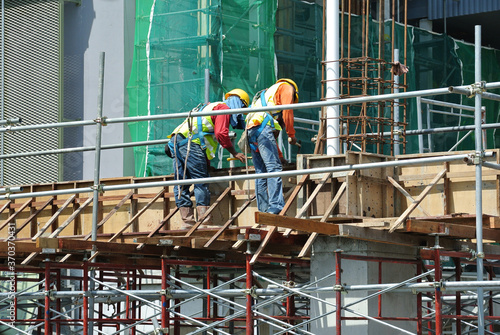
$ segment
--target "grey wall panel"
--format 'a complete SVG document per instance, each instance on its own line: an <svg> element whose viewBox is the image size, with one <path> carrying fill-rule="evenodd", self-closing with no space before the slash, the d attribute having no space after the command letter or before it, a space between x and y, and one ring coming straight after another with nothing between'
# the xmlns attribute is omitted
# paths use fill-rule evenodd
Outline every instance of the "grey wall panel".
<svg viewBox="0 0 500 335"><path fill-rule="evenodd" d="M4 118L20 117L23 125L58 122L61 110L61 92L62 88L61 79L61 14L62 6L60 0L12 0L5 3L5 55L4 60L5 66L4 87ZM51 182L59 180L59 156L28 157L20 159L8 159L4 161L4 185L11 185L31 183ZM17 132L4 134L4 150L6 154L23 152L40 151L59 148L59 131L55 129Z"/></svg>

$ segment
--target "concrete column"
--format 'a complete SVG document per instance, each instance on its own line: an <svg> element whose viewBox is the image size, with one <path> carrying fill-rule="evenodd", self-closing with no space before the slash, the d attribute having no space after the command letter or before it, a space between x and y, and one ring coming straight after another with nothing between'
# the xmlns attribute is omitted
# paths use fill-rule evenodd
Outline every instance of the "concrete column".
<svg viewBox="0 0 500 335"><path fill-rule="evenodd" d="M353 255L405 259L415 259L417 250L413 248L337 237L325 237L317 238L313 248L311 262L311 281L317 280L335 271L335 250L342 250L342 255ZM355 260L342 259L341 265L342 269L341 279L342 285L378 284L379 280L379 263ZM382 311L381 316L394 317L416 317L416 296L406 293L389 293L382 296ZM341 335L376 335L380 334L391 335L401 334L398 331L373 321L363 320L342 321ZM398 283L416 276L416 266L396 263L382 263L382 283ZM317 335L327 335L335 334L336 317L334 312L329 315L321 318L311 324L311 332ZM374 317L378 316L378 301L376 297L349 307L357 312ZM334 310L334 307L320 302L311 300L311 318ZM342 294L342 306L358 300L374 292L363 292L359 291ZM402 321L386 321L396 326L409 331L416 331L416 322ZM322 293L317 296L335 305L335 293L332 288L332 293ZM329 279L317 284L322 287L328 286L335 287L335 276L331 276ZM343 312L342 316L357 316L350 313Z"/></svg>

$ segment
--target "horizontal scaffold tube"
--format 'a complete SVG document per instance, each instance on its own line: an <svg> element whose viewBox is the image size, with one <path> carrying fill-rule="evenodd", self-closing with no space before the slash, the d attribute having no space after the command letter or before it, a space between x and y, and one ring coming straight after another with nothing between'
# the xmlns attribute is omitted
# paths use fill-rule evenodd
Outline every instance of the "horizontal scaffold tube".
<svg viewBox="0 0 500 335"><path fill-rule="evenodd" d="M500 281L446 281L444 282L432 282L410 283L402 285L399 283L379 284L357 285L343 285L342 290L346 292L355 291L375 291L389 289L395 286L402 286L391 290L391 293L397 292L401 293L416 292L432 292L438 287L443 291L453 292L474 290L479 287L494 291L500 289ZM106 301L121 301L127 297L133 300L134 296L147 299L160 299L161 295L165 294L172 299L186 299L200 295L200 290L178 289L172 289L164 292L156 290L112 290L80 291L50 291L50 297L55 299L78 298L85 296L99 298L106 298ZM45 299L46 294L43 290L38 292L26 292L13 295L10 293L0 293L0 300L9 301L6 298L15 296L18 301L27 300L40 300ZM291 293L288 289L273 287L269 288L255 289L252 293L260 297L266 297L282 295ZM222 297L235 298L239 297L243 299L249 293L244 289L222 289L218 290L211 290L210 293L215 294ZM301 288L298 286L293 288L295 296L300 296L300 292L307 294L315 293L334 292L333 286Z"/></svg>
<svg viewBox="0 0 500 335"><path fill-rule="evenodd" d="M194 179L177 180L134 184L127 184L107 186L102 185L102 191L112 191L119 190L136 189L152 187L163 187L179 185L185 185L236 181L278 177L287 177L310 174L323 173L347 172L354 170L363 170L375 168L384 168L425 164L438 163L463 160L471 156L468 154L459 154L457 155L449 155L434 157L398 160L385 162L367 163L350 165L336 166L307 169L285 171L268 173L235 175L222 177L214 177ZM1 195L0 200L46 196L92 192L94 187L86 187L82 188L78 188L61 190L38 192L11 194ZM485 157L490 157L494 155L494 151L485 152Z"/></svg>
<svg viewBox="0 0 500 335"><path fill-rule="evenodd" d="M257 108L252 108L252 112L292 109L296 110L301 109L314 108L318 108L330 106L357 104L368 102L373 102L398 99L405 99L419 97L440 95L451 94L453 90L462 92L470 88L470 84L462 86L441 88L378 95L341 99L336 99L324 101L275 106L269 106ZM65 122L34 125L31 125L0 128L0 133L5 132L9 132L40 129L95 125L96 123L109 124L155 120L163 120L170 119L185 118L193 115L189 112L176 113L129 117L111 118L105 117L101 119ZM202 112L197 112L196 116L205 116L231 114L248 113L248 108L233 109L218 111ZM493 89L500 88L500 82L485 83L484 89Z"/></svg>

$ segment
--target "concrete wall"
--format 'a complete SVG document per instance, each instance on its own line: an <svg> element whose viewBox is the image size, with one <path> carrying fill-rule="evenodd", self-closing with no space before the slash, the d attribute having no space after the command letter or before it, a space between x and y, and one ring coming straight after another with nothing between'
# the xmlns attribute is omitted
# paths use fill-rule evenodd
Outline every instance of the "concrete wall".
<svg viewBox="0 0 500 335"><path fill-rule="evenodd" d="M335 250L342 250L342 255L363 255L377 257L415 259L417 249L407 247L349 239L340 237L325 237L317 238L313 248L311 263L311 281L319 280L335 271ZM341 276L342 285L378 284L379 263L353 260L341 260L342 271ZM417 310L416 299L415 295L404 293L390 293L382 295L382 316L391 317L416 317ZM353 335L400 334L401 332L374 321L360 320L342 321L342 335ZM382 283L397 283L416 276L416 267L412 265L389 263L382 263ZM311 332L317 335L335 334L336 324L336 315L333 313L328 316L311 323ZM311 319L321 315L335 310L335 294L333 289L331 293L321 293L321 298L325 299L333 305L330 305L311 300ZM348 307L358 313L371 316L377 316L378 308L378 301L376 297ZM345 306L375 292L358 291L342 294L342 305ZM388 321L398 327L415 332L416 328L416 322L396 321L398 322ZM335 274L317 285L323 287L335 285ZM343 316L359 316L344 311Z"/></svg>
<svg viewBox="0 0 500 335"><path fill-rule="evenodd" d="M73 120L92 120L96 118L97 113L99 86L99 57L101 52L105 53L103 104L103 116L110 118L121 117L128 114L128 99L126 91L133 55L135 2L116 0L108 1L84 0L79 7L73 3L64 3L64 75L64 119L68 121ZM64 159L64 180L93 179L95 155L93 151L68 155ZM101 177L112 177L130 175L133 170L133 163L124 164L124 157L128 155L121 149L103 150L101 161ZM83 129L67 129L64 133L64 147L95 146L96 126L88 126ZM104 126L102 144L121 143L125 140L129 141L127 127L122 124Z"/></svg>

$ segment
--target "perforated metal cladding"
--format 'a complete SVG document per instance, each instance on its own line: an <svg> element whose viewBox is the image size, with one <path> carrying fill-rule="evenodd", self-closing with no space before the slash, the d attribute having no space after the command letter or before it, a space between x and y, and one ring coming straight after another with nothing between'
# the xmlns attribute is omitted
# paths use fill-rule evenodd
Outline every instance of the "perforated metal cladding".
<svg viewBox="0 0 500 335"><path fill-rule="evenodd" d="M58 122L61 109L62 75L61 71L62 37L62 0L10 0L5 2L5 51L4 118L18 117L22 119L22 125L41 124ZM57 181L59 174L59 158L56 154L43 156L8 159L4 160L4 185L10 185L50 182ZM45 129L41 130L6 133L4 139L4 150L5 154L49 150L59 148L59 129Z"/></svg>

